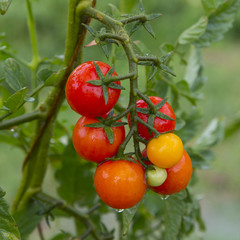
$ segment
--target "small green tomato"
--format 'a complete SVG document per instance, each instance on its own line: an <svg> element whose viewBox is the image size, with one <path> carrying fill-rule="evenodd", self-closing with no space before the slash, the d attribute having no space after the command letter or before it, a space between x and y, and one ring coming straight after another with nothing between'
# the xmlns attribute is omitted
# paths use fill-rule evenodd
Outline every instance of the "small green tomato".
<svg viewBox="0 0 240 240"><path fill-rule="evenodd" d="M166 169L158 167L154 165L151 166L155 169L147 169L146 174L147 174L148 184L151 186L160 186L165 181L167 177L167 173Z"/></svg>

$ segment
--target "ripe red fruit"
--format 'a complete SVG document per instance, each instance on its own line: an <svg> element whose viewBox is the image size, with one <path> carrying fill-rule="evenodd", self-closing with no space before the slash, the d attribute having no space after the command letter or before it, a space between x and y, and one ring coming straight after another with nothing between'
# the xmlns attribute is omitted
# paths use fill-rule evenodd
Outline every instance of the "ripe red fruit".
<svg viewBox="0 0 240 240"><path fill-rule="evenodd" d="M108 100L106 105L103 93L102 86L96 86L86 82L92 80L99 80L93 61L83 63L76 68L74 70L70 75L67 82L65 89L66 98L69 104L73 110L80 114L84 116L96 117L104 114L111 110L118 100L121 90L119 89L115 89L108 87ZM110 66L105 63L99 61L95 61L101 70L104 77L108 72L110 70ZM114 71L112 75L117 76L117 73ZM115 81L116 84L120 85L120 81Z"/></svg>

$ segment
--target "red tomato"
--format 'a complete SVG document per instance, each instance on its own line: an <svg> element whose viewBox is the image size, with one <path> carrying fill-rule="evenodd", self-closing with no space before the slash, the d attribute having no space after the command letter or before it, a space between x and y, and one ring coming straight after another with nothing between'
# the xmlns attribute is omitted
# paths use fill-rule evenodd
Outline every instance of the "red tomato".
<svg viewBox="0 0 240 240"><path fill-rule="evenodd" d="M85 127L85 125L99 122L97 119L83 116L79 119L74 128L72 138L74 147L77 153L86 160L94 162L99 163L103 161L107 158L112 157L116 154L121 144L125 138L125 130L124 126L117 127L113 127L114 137L114 141L111 145L103 128L99 128Z"/></svg>
<svg viewBox="0 0 240 240"><path fill-rule="evenodd" d="M184 149L183 155L181 159L177 164L170 168L166 168L167 172L167 177L163 184L159 186L155 187L150 187L151 190L162 195L169 195L177 193L186 188L191 178L192 174L192 165L191 160L187 152Z"/></svg>
<svg viewBox="0 0 240 240"><path fill-rule="evenodd" d="M95 86L86 82L92 80L99 80L93 61L89 61L82 64L77 67L70 75L67 82L65 90L67 100L72 109L78 113L84 116L96 117L104 114L111 110L118 100L121 90L118 89L108 88L108 92L109 98L106 105L105 102L102 87L100 86ZM98 61L94 61L100 68L104 76L105 76L110 69L110 66L105 63ZM114 71L112 75L117 76L117 73ZM114 83L120 84L120 80Z"/></svg>
<svg viewBox="0 0 240 240"><path fill-rule="evenodd" d="M153 127L160 133L173 130L175 129L176 122L176 118L173 110L170 105L166 102L163 106L159 111L160 112L174 119L175 120L167 120L157 117L155 117ZM149 140L154 137L154 133L149 134L148 128L143 125L140 123L138 123L138 132L140 136L146 140ZM144 100L140 99L136 102L137 108L149 108ZM160 101L164 100L162 98L155 96L150 96L149 98L154 105L157 105ZM148 121L148 115L143 113L137 112L137 116L141 119L147 123ZM128 116L128 121L130 127L130 113Z"/></svg>

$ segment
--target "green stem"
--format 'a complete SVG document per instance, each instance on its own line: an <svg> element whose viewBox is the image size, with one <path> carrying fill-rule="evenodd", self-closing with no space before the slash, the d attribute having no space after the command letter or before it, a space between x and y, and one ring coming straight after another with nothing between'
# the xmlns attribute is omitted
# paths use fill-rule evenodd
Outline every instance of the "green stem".
<svg viewBox="0 0 240 240"><path fill-rule="evenodd" d="M134 90L136 91L138 96L146 102L151 112L151 113L155 113L156 111L155 110L155 106L147 96L142 93L138 89Z"/></svg>
<svg viewBox="0 0 240 240"><path fill-rule="evenodd" d="M158 66L160 64L160 60L155 56L141 56L137 55L137 58L139 62L148 62L149 61L154 63L154 65Z"/></svg>
<svg viewBox="0 0 240 240"><path fill-rule="evenodd" d="M112 76L108 78L105 82L106 83L114 82L128 79L135 76L136 74L136 72L131 72L133 73L129 73L121 76Z"/></svg>
<svg viewBox="0 0 240 240"><path fill-rule="evenodd" d="M133 16L125 19L123 20L120 21L124 24L127 24L135 21L139 21L143 23L147 21L147 19L145 15L136 15L138 16Z"/></svg>
<svg viewBox="0 0 240 240"><path fill-rule="evenodd" d="M44 114L40 111L36 111L34 112L33 112L21 115L21 116L4 121L0 123L0 129L5 129L10 128L17 125L27 122L31 121L44 117Z"/></svg>

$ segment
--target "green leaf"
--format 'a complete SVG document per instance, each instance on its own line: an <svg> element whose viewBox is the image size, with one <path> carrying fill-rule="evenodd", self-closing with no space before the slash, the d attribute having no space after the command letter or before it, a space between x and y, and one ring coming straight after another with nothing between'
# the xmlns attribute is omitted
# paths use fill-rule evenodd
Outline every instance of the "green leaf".
<svg viewBox="0 0 240 240"><path fill-rule="evenodd" d="M4 15L7 11L11 3L11 0L0 0L0 11L1 15Z"/></svg>
<svg viewBox="0 0 240 240"><path fill-rule="evenodd" d="M26 80L24 75L20 68L19 64L12 58L8 58L4 63L4 65L5 79L8 85L15 91L17 91L26 86Z"/></svg>
<svg viewBox="0 0 240 240"><path fill-rule="evenodd" d="M146 22L144 23L143 24L144 28L148 31L153 38L156 38L156 36L151 26Z"/></svg>
<svg viewBox="0 0 240 240"><path fill-rule="evenodd" d="M96 37L97 35L97 31L92 28L89 26L83 23L82 24L89 32L93 37Z"/></svg>
<svg viewBox="0 0 240 240"><path fill-rule="evenodd" d="M88 83L95 86L102 86L102 82L99 80L90 80L86 82Z"/></svg>
<svg viewBox="0 0 240 240"><path fill-rule="evenodd" d="M169 60L173 53L173 51L169 52L165 55L160 58L160 62L163 63L165 63Z"/></svg>
<svg viewBox="0 0 240 240"><path fill-rule="evenodd" d="M147 20L150 21L160 17L161 16L163 15L159 13L154 13L152 14L151 14L147 16Z"/></svg>
<svg viewBox="0 0 240 240"><path fill-rule="evenodd" d="M139 112L145 114L150 114L150 112L149 108L137 108L137 112Z"/></svg>
<svg viewBox="0 0 240 240"><path fill-rule="evenodd" d="M47 86L57 86L61 81L65 73L66 68L63 68L52 74L46 79L44 85Z"/></svg>
<svg viewBox="0 0 240 240"><path fill-rule="evenodd" d="M104 78L104 76L100 68L96 62L94 61L93 61L96 71L97 74L100 80L103 80Z"/></svg>
<svg viewBox="0 0 240 240"><path fill-rule="evenodd" d="M164 43L160 46L160 50L164 53L162 54L168 54L170 52L174 51L175 47L175 46L169 43Z"/></svg>
<svg viewBox="0 0 240 240"><path fill-rule="evenodd" d="M115 18L116 19L120 19L121 15L121 14L118 8L113 4L109 3L108 6L110 6L112 14Z"/></svg>
<svg viewBox="0 0 240 240"><path fill-rule="evenodd" d="M155 107L156 110L160 110L167 101L167 98L164 99L158 103Z"/></svg>
<svg viewBox="0 0 240 240"><path fill-rule="evenodd" d="M131 35L139 29L142 25L142 23L140 22L136 22L130 31L129 35L131 36Z"/></svg>
<svg viewBox="0 0 240 240"><path fill-rule="evenodd" d="M4 106L8 108L11 111L16 111L22 104L23 103L25 102L25 98L27 94L28 90L28 88L26 87L24 88L23 88L18 91L12 95L5 101L4 102Z"/></svg>
<svg viewBox="0 0 240 240"><path fill-rule="evenodd" d="M111 145L112 143L113 145L114 139L114 133L112 128L107 126L103 128L105 129L104 130L108 139Z"/></svg>
<svg viewBox="0 0 240 240"><path fill-rule="evenodd" d="M176 118L176 123L175 130L177 131L181 129L185 126L186 122L182 119L180 118Z"/></svg>
<svg viewBox="0 0 240 240"><path fill-rule="evenodd" d="M160 67L162 71L168 73L173 76L176 77L175 73L166 65L162 64L160 64Z"/></svg>
<svg viewBox="0 0 240 240"><path fill-rule="evenodd" d="M174 121L174 119L165 114L162 113L162 112L158 112L157 111L156 116L162 119Z"/></svg>
<svg viewBox="0 0 240 240"><path fill-rule="evenodd" d="M216 42L221 40L222 38L223 40L224 35L232 26L233 20L234 22L235 15L239 7L240 2L239 0L235 0L231 1L229 0L218 6L218 8L209 15L208 19L208 23L206 31L194 44L198 47L208 47L212 42Z"/></svg>
<svg viewBox="0 0 240 240"><path fill-rule="evenodd" d="M5 192L0 188L0 239L3 240L20 240L20 234L17 226L14 219L13 218L10 214L9 211L9 207L7 203L4 199Z"/></svg>
<svg viewBox="0 0 240 240"><path fill-rule="evenodd" d="M54 72L48 69L43 69L37 73L37 76L40 81L44 83L53 73Z"/></svg>
<svg viewBox="0 0 240 240"><path fill-rule="evenodd" d="M166 200L164 200L164 213L165 225L164 240L170 240L177 239L177 236L180 229L182 218L185 208L184 202L175 197L170 197Z"/></svg>
<svg viewBox="0 0 240 240"><path fill-rule="evenodd" d="M92 173L95 169L95 165L85 160L80 158L76 152L70 140L69 139L69 144L65 148L64 152L59 157L61 165L57 170L55 174L56 179L59 185L58 188L58 195L66 201L71 205L77 203L82 206L88 206L92 207L96 194L95 195Z"/></svg>
<svg viewBox="0 0 240 240"><path fill-rule="evenodd" d="M128 231L129 228L132 221L134 217L137 212L138 209L141 202L139 203L133 207L128 209L125 209L122 214L123 222L123 235L127 235Z"/></svg>
<svg viewBox="0 0 240 240"><path fill-rule="evenodd" d="M202 4L203 7L206 12L209 12L215 9L217 6L215 2L215 0L201 0Z"/></svg>
<svg viewBox="0 0 240 240"><path fill-rule="evenodd" d="M142 12L143 14L144 10L144 9L142 1L143 0L139 0L139 8L140 12Z"/></svg>
<svg viewBox="0 0 240 240"><path fill-rule="evenodd" d="M230 123L228 123L225 129L225 138L229 137L237 133L237 132L240 128L240 115L238 116L237 116L233 119L232 119Z"/></svg>
<svg viewBox="0 0 240 240"><path fill-rule="evenodd" d="M95 123L89 124L84 125L84 127L97 128L103 128L105 125L103 123L99 122Z"/></svg>
<svg viewBox="0 0 240 240"><path fill-rule="evenodd" d="M124 90L126 89L122 86L116 83L112 82L108 84L108 87L113 89L117 89Z"/></svg>
<svg viewBox="0 0 240 240"><path fill-rule="evenodd" d="M108 91L108 87L106 85L102 85L103 94L105 102L106 106L107 105L109 97Z"/></svg>
<svg viewBox="0 0 240 240"><path fill-rule="evenodd" d="M111 77L113 75L114 71L114 67L112 66L109 70L105 76L107 79L107 77Z"/></svg>
<svg viewBox="0 0 240 240"><path fill-rule="evenodd" d="M201 17L198 22L183 32L180 36L178 40L179 43L182 44L189 44L199 39L204 33L206 29L208 21L208 18L206 17Z"/></svg>
<svg viewBox="0 0 240 240"><path fill-rule="evenodd" d="M112 122L111 127L118 127L123 126L129 124L125 122L116 122L114 123L113 124Z"/></svg>
<svg viewBox="0 0 240 240"><path fill-rule="evenodd" d="M32 201L24 208L14 214L14 217L16 221L19 228L20 233L23 240L28 239L28 237L37 226L39 224L43 217L38 214L38 211L42 209L42 206L36 202L34 201L35 202Z"/></svg>
<svg viewBox="0 0 240 240"><path fill-rule="evenodd" d="M196 134L196 133L200 126L202 120L202 116L201 112L197 109L196 109L191 112L187 114L188 113L183 113L181 116L181 120L182 118L185 122L185 126L182 129L177 132L177 134L181 139L184 142L186 142L193 138Z"/></svg>
<svg viewBox="0 0 240 240"><path fill-rule="evenodd" d="M224 131L225 123L224 119L220 118L216 118L212 120L203 132L197 139L195 147L202 149L208 148L214 146L219 143L224 139Z"/></svg>

